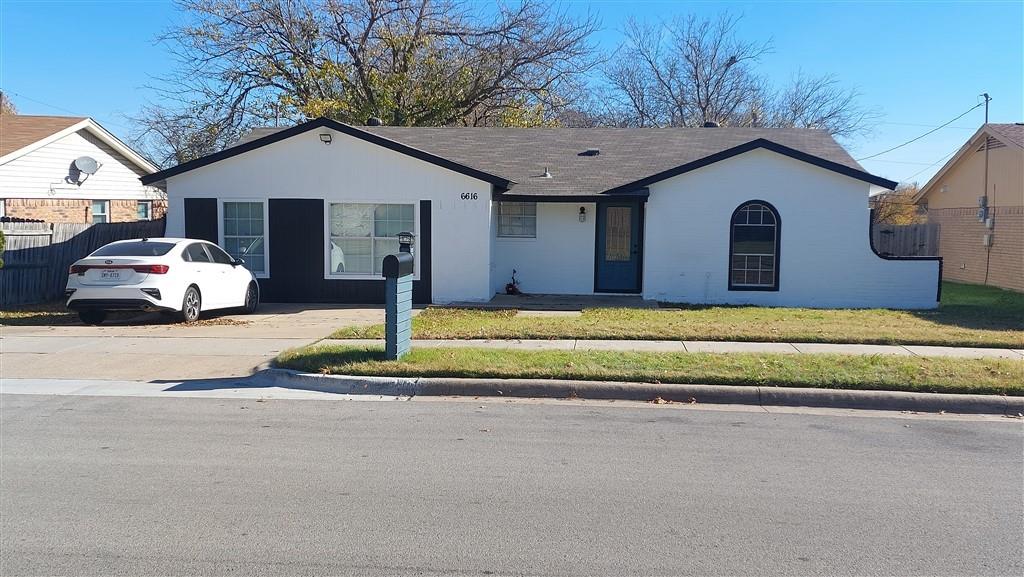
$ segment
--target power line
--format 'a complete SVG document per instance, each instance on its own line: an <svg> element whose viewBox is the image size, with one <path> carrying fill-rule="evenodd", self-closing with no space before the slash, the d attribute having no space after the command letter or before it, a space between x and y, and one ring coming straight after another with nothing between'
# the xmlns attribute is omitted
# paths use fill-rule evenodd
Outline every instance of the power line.
<svg viewBox="0 0 1024 577"><path fill-rule="evenodd" d="M42 101L14 91L0 89L0 92L14 95L47 107L67 113L76 116L92 116L90 115L84 115L78 112L72 111L68 109L51 104ZM110 126L115 126L127 131L131 130L126 125L107 120L102 124Z"/></svg>
<svg viewBox="0 0 1024 577"><path fill-rule="evenodd" d="M16 96L17 96L44 106L65 112L74 115L79 115L79 113L57 106L50 104L14 91L7 90L3 91Z"/></svg>
<svg viewBox="0 0 1024 577"><path fill-rule="evenodd" d="M910 176L902 180L902 182L908 182L917 176L938 164L946 160L950 157L954 155L957 151L953 151L936 161L922 169Z"/></svg>
<svg viewBox="0 0 1024 577"><path fill-rule="evenodd" d="M910 126L917 127L932 128L936 128L937 126L933 124L914 123L896 122L890 122L889 121L876 123L883 125ZM977 127L959 126L949 126L953 129L966 130L977 130Z"/></svg>
<svg viewBox="0 0 1024 577"><path fill-rule="evenodd" d="M951 120L919 136L894 147L872 155L856 159L858 162L883 155L912 143L925 137L949 125L965 116L972 111L984 105L984 102L977 104L958 116Z"/></svg>
<svg viewBox="0 0 1024 577"><path fill-rule="evenodd" d="M912 161L885 160L873 160L873 162L886 163L900 164L919 165L927 165L930 164L926 162Z"/></svg>

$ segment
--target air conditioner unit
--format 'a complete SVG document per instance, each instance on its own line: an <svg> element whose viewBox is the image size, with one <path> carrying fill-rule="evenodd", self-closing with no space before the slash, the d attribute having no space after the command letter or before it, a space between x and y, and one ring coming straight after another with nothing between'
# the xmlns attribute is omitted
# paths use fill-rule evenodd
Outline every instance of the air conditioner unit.
<svg viewBox="0 0 1024 577"><path fill-rule="evenodd" d="M983 246L986 247L991 247L992 245L993 239L993 235L991 234L985 234L983 237Z"/></svg>
<svg viewBox="0 0 1024 577"><path fill-rule="evenodd" d="M985 221L985 227L990 230L994 228L994 217L989 216L991 217L986 218Z"/></svg>
<svg viewBox="0 0 1024 577"><path fill-rule="evenodd" d="M987 219L988 213L987 208L982 207L984 208L979 208L977 212L977 218L979 222L983 222Z"/></svg>

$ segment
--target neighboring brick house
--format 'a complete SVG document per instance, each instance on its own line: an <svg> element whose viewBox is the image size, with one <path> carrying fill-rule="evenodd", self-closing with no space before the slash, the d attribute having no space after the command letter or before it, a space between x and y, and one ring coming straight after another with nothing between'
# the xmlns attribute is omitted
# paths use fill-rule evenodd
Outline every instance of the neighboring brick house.
<svg viewBox="0 0 1024 577"><path fill-rule="evenodd" d="M944 279L980 284L986 284L1024 292L1024 124L988 124L982 126L968 141L916 195L915 203L926 205L929 222L939 223L939 253L944 259Z"/></svg>
<svg viewBox="0 0 1024 577"><path fill-rule="evenodd" d="M140 177L153 173L157 168L90 118L0 114L0 217L37 219L49 222L83 223L121 222L161 218L166 211L166 196L158 187L141 185Z"/></svg>

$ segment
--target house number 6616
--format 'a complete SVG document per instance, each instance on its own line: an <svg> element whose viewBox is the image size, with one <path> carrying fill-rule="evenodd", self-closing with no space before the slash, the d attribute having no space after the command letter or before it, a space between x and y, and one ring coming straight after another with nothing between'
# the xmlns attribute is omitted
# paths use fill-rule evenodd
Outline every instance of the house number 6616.
<svg viewBox="0 0 1024 577"><path fill-rule="evenodd" d="M480 195L476 192L471 192L473 193L462 193L461 195L461 199L464 200L478 200L479 196Z"/></svg>

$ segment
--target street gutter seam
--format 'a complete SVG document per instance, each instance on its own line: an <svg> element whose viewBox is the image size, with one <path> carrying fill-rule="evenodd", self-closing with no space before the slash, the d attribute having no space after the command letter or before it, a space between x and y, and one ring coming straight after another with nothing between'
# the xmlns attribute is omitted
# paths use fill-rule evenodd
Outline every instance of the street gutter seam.
<svg viewBox="0 0 1024 577"><path fill-rule="evenodd" d="M412 377L365 377L304 373L286 369L275 369L260 373L257 378L282 381L281 386L288 386L288 381L311 379L317 390L350 394L381 394L381 387L391 387L412 399L417 396L466 396L471 397L617 399L649 402L660 397L667 401L684 403L692 399L702 403L757 406L770 413L769 407L819 407L866 410L914 411L918 412L1016 415L1024 410L1024 397L1012 397L1008 395L977 395L957 393L923 393L919 392L773 387L771 396L776 403L768 403L769 396L764 386L747 386L635 383L532 379L476 379ZM423 393L430 388L433 393Z"/></svg>

